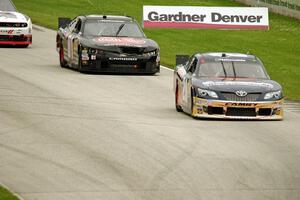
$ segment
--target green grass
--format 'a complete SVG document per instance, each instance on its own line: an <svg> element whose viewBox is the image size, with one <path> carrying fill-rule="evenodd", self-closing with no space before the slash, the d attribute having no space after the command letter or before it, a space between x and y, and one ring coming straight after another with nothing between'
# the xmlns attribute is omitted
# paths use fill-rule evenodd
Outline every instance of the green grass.
<svg viewBox="0 0 300 200"><path fill-rule="evenodd" d="M9 191L0 186L0 200L18 200L18 198L10 193Z"/></svg>
<svg viewBox="0 0 300 200"><path fill-rule="evenodd" d="M245 30L241 31L225 30L188 30L166 29L146 29L145 32L149 38L156 40L161 47L162 60L162 64L174 68L175 54L187 54L191 55L195 52L219 51L244 53L249 52L258 56L263 60L268 71L272 78L282 84L284 88L286 96L290 99L300 100L300 21L271 13L270 16L270 31L261 31ZM230 0L167 0L163 1L159 0L128 0L124 1L118 0L109 0L105 1L97 0L49 0L45 1L35 0L13 0L19 10L27 14L32 18L33 22L50 28L57 29L57 17L75 17L76 15L83 14L97 13L102 14L124 14L134 16L140 23L142 16L142 5L178 5L201 6L240 6L242 5Z"/></svg>

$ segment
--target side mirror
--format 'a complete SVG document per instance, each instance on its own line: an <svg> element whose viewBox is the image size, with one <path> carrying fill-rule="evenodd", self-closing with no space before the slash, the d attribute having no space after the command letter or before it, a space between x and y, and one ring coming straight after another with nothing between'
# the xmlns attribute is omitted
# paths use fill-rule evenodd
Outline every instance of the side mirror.
<svg viewBox="0 0 300 200"><path fill-rule="evenodd" d="M66 28L68 25L72 20L69 18L65 18L62 17L58 18L58 28Z"/></svg>
<svg viewBox="0 0 300 200"><path fill-rule="evenodd" d="M189 59L189 55L176 55L176 66L181 65L183 65L187 63Z"/></svg>

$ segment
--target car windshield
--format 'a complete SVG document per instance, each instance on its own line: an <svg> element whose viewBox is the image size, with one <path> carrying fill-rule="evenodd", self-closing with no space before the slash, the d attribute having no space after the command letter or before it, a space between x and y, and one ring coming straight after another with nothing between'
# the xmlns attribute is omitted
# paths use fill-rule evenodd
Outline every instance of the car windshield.
<svg viewBox="0 0 300 200"><path fill-rule="evenodd" d="M95 36L112 37L144 37L143 33L137 24L133 22L116 22L112 21L92 20L88 20L85 24L84 31L83 35L88 36L92 36L97 37Z"/></svg>
<svg viewBox="0 0 300 200"><path fill-rule="evenodd" d="M201 64L199 67L198 75L202 77L225 77L244 78L252 78L263 79L267 79L267 76L262 66L259 62L255 61L225 61L219 60L221 61L209 61Z"/></svg>

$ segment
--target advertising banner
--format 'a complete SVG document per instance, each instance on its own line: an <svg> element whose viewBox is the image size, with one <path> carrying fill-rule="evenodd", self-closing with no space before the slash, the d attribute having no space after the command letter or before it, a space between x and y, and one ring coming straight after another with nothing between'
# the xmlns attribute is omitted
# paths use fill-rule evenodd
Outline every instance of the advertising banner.
<svg viewBox="0 0 300 200"><path fill-rule="evenodd" d="M144 28L188 28L211 29L248 29L269 30L269 23L268 8L262 7L207 7L185 6L143 6L143 24Z"/></svg>

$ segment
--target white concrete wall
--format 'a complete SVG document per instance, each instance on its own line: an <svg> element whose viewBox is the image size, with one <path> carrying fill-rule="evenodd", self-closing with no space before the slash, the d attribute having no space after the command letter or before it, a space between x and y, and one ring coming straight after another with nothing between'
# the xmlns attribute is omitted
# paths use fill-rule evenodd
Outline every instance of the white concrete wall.
<svg viewBox="0 0 300 200"><path fill-rule="evenodd" d="M261 0L237 0L235 1L240 2L248 5L255 6L265 6L270 8L268 9L272 12L280 14L287 16L288 16L299 19L300 21L300 11L298 10L290 9L286 7L276 5L265 3ZM289 1L294 3L300 6L300 0L292 0L294 1Z"/></svg>

